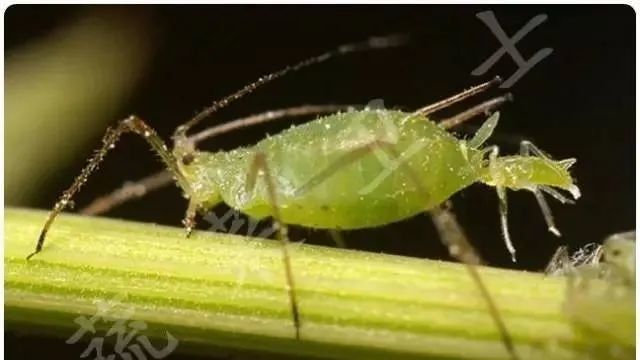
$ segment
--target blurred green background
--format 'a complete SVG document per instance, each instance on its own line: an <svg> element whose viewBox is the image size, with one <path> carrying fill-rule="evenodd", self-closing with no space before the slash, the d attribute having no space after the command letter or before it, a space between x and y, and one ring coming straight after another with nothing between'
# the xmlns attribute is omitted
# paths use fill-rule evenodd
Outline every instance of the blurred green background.
<svg viewBox="0 0 640 360"><path fill-rule="evenodd" d="M51 175L75 159L78 153L84 152L95 134L103 132L107 124L113 123L113 119L122 103L128 99L147 63L154 45L146 16L135 16L123 10L111 9L86 9L78 13L76 17L53 29L47 34L17 46L7 53L5 60L5 155L5 203L16 205L33 203L47 188L46 184Z"/></svg>

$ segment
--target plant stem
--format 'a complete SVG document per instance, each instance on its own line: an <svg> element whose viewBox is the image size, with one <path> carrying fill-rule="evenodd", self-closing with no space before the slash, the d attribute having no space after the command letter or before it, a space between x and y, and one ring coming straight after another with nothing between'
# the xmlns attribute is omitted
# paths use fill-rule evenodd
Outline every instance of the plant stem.
<svg viewBox="0 0 640 360"><path fill-rule="evenodd" d="M459 264L297 244L292 244L290 252L301 318L301 339L295 341L279 242L197 231L187 239L182 229L99 218L61 215L51 229L43 251L28 262L24 258L33 248L45 216L44 211L5 209L5 315L8 327L51 328L64 337L71 337L80 327L74 320L80 316L93 317L96 313L96 304L116 298L121 305L135 310L131 319L144 321L148 327L144 335L166 341L168 332L179 341L178 350L223 348L331 358L434 358L499 359L509 358L484 302L463 265ZM588 340L574 329L562 308L567 280L530 273L481 267L480 272L501 312L521 358L551 359L578 358L589 349ZM105 320L94 323L98 329L108 329L114 323Z"/></svg>

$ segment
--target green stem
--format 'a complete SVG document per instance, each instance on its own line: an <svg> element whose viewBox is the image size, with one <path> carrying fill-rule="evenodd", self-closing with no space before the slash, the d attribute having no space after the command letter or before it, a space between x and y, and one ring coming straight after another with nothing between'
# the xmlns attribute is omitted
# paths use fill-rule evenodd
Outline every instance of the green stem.
<svg viewBox="0 0 640 360"><path fill-rule="evenodd" d="M295 340L282 265L281 250L277 242L199 231L186 240L182 229L98 218L61 215L50 230L44 250L28 262L24 258L33 248L45 216L44 211L5 209L5 316L8 327L55 329L58 335L68 338L78 330L77 316L95 316L97 302L117 298L120 304L135 310L130 319L142 320L148 325L147 335L166 342L168 332L179 341L178 351L196 347L201 351L217 348L336 358L436 358L499 359L509 357L483 301L464 267L459 264L297 244L291 244L291 257L301 318L301 340ZM586 338L576 331L562 309L565 293L566 279L545 277L541 274L482 268L480 272L498 306L521 358L578 358L589 349ZM95 323L98 328L107 329L114 323L106 320Z"/></svg>

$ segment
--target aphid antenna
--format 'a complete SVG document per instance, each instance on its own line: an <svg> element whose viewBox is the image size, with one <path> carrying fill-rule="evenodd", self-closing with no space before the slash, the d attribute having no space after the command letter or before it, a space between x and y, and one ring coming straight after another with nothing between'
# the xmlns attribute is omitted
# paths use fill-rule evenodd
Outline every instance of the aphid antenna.
<svg viewBox="0 0 640 360"><path fill-rule="evenodd" d="M188 137L188 140L195 143L226 133L236 130L246 128L257 125L284 118L314 114L331 113L357 107L354 105L346 105L328 104L326 105L303 105L296 107L273 110L239 119L215 126L210 127L193 135Z"/></svg>
<svg viewBox="0 0 640 360"><path fill-rule="evenodd" d="M354 107L354 105L336 105L332 104L322 105L309 104L271 110L266 112L251 115L212 127L206 129L189 137L188 141L194 144L207 139L238 129L291 117L302 116L315 115L349 109ZM87 215L96 215L104 213L121 204L144 195L175 182L170 171L165 170L132 182L128 182L119 188L109 193L97 198L85 207L79 210L80 213Z"/></svg>
<svg viewBox="0 0 640 360"><path fill-rule="evenodd" d="M407 34L395 34L387 36L372 37L365 41L342 45L332 50L313 57L308 58L293 65L289 65L282 69L272 73L263 76L235 92L221 99L216 101L211 105L200 112L187 122L177 128L173 135L174 141L178 141L185 140L187 132L193 127L209 116L233 102L254 91L258 88L285 75L313 65L319 64L333 58L351 53L370 50L383 49L402 46L408 43L410 39Z"/></svg>

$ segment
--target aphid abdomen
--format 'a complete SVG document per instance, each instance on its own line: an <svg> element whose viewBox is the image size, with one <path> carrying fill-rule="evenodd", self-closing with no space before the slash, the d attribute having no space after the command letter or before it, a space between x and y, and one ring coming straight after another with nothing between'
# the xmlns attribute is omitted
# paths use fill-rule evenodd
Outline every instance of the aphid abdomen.
<svg viewBox="0 0 640 360"><path fill-rule="evenodd" d="M225 159L214 169L209 169L213 183L218 183L223 202L253 217L260 218L272 215L272 208L263 178L259 178L253 191L247 191L245 182L252 156L258 151L265 153L277 192L277 198L282 220L286 223L318 228L335 228L350 229L377 226L401 220L438 205L454 193L476 181L478 172L471 160L475 150L462 148L459 140L424 118L401 112L384 110L367 110L332 115L291 129L262 141L252 148L214 155ZM392 153L379 148L364 152L341 166L335 167L356 150L377 141L382 141L394 147ZM313 180L328 169L334 169L313 184ZM414 177L421 180L419 187L415 182ZM393 158L394 151L400 158Z"/></svg>

